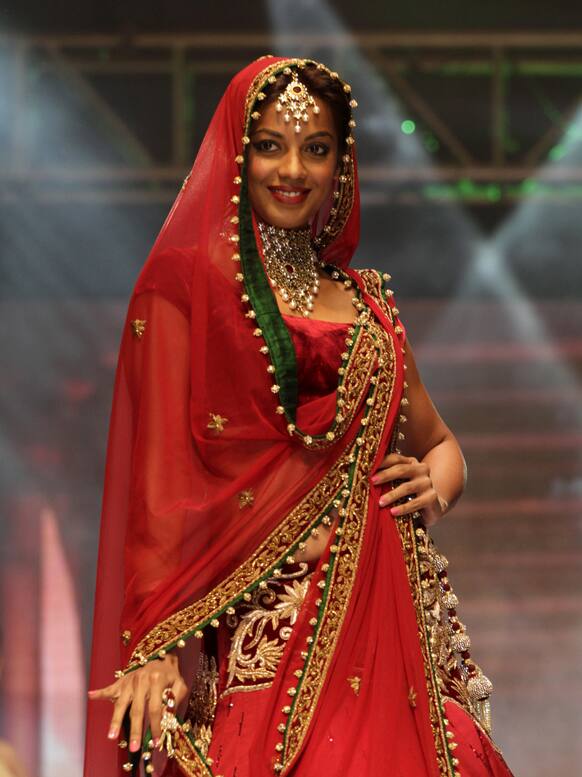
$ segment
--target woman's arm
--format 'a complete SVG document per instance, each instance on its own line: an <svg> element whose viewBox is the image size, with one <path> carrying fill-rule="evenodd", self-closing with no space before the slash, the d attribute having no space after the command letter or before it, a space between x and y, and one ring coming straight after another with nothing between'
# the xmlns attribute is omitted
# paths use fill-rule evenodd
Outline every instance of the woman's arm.
<svg viewBox="0 0 582 777"><path fill-rule="evenodd" d="M401 454L389 454L383 461L380 468L371 481L377 484L400 481L405 481L381 496L380 506L389 506L400 499L414 495L406 504L394 506L391 511L394 516L402 516L421 510L426 525L434 525L445 512L452 508L463 492L466 482L466 463L456 438L440 416L420 378L412 350L407 340L405 348L406 381L408 385L406 392L409 404L406 410L407 420L400 428L406 436L401 445Z"/></svg>

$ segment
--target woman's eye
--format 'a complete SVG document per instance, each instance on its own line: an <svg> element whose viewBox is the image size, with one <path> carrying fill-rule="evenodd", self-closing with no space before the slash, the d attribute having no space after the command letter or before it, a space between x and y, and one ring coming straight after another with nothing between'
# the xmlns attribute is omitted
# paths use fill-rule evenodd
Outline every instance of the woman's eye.
<svg viewBox="0 0 582 777"><path fill-rule="evenodd" d="M260 152L269 152L277 150L278 146L273 140L261 140L254 143L253 145L256 150Z"/></svg>
<svg viewBox="0 0 582 777"><path fill-rule="evenodd" d="M314 143L309 145L307 150L311 153L317 156L325 156L329 152L329 148L326 144L320 143Z"/></svg>

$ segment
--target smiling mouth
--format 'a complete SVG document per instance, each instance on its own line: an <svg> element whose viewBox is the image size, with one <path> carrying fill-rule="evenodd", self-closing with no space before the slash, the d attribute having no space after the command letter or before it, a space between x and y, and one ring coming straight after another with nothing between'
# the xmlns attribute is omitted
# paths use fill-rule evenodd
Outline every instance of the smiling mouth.
<svg viewBox="0 0 582 777"><path fill-rule="evenodd" d="M279 202L289 205L294 205L303 203L307 197L310 191L310 189L299 188L295 189L284 187L268 187L273 197Z"/></svg>

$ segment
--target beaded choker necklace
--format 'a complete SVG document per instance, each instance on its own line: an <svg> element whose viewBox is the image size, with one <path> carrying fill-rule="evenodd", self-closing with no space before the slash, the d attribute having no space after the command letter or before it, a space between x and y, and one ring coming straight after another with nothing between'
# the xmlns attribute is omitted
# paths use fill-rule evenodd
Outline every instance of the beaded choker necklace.
<svg viewBox="0 0 582 777"><path fill-rule="evenodd" d="M258 226L262 242L265 261L265 268L272 287L291 308L308 317L313 310L315 297L318 293L320 284L318 273L319 261L311 239L310 227L291 229L280 228L259 222Z"/></svg>

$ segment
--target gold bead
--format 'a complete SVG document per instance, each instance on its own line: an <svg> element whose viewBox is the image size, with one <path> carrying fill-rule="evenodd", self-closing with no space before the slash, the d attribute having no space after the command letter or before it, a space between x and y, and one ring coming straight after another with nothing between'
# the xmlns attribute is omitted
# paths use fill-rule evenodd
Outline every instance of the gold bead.
<svg viewBox="0 0 582 777"><path fill-rule="evenodd" d="M238 243L240 239L238 234L234 234L229 237L230 242L234 243Z"/></svg>
<svg viewBox="0 0 582 777"><path fill-rule="evenodd" d="M242 137L242 142L244 145L248 145L250 142L250 138L246 135Z"/></svg>
<svg viewBox="0 0 582 777"><path fill-rule="evenodd" d="M122 740L118 742L118 744L119 748L123 749L127 748L128 744L129 743L125 740Z"/></svg>
<svg viewBox="0 0 582 777"><path fill-rule="evenodd" d="M249 310L245 315L246 318L252 319L256 318L256 312L253 310Z"/></svg>
<svg viewBox="0 0 582 777"><path fill-rule="evenodd" d="M203 636L203 632L200 630L196 630L194 633L194 637L198 639L201 639Z"/></svg>
<svg viewBox="0 0 582 777"><path fill-rule="evenodd" d="M181 639L178 640L177 644L178 648L183 648L187 645L186 644L185 640L181 638Z"/></svg>
<svg viewBox="0 0 582 777"><path fill-rule="evenodd" d="M335 433L332 431L328 431L326 434L326 439L329 441L333 441L335 438Z"/></svg>
<svg viewBox="0 0 582 777"><path fill-rule="evenodd" d="M233 179L233 183L236 185L240 185L242 182L242 178L239 176L235 176Z"/></svg>
<svg viewBox="0 0 582 777"><path fill-rule="evenodd" d="M296 428L295 424L291 423L290 422L287 426L287 430L290 435L294 435L293 434Z"/></svg>
<svg viewBox="0 0 582 777"><path fill-rule="evenodd" d="M237 273L235 276L235 280L239 282L242 282L244 279L244 277L242 273Z"/></svg>
<svg viewBox="0 0 582 777"><path fill-rule="evenodd" d="M256 328L255 330L254 328L253 335L256 337L258 337L262 335L262 331L260 328Z"/></svg>
<svg viewBox="0 0 582 777"><path fill-rule="evenodd" d="M344 84L343 88L346 93L348 93L351 91L351 87L348 83Z"/></svg>
<svg viewBox="0 0 582 777"><path fill-rule="evenodd" d="M125 762L122 767L125 772L129 772L132 771L133 767L132 763L130 762Z"/></svg>
<svg viewBox="0 0 582 777"><path fill-rule="evenodd" d="M257 111L255 111L251 114L251 118L254 120L256 120L260 119L261 114Z"/></svg>
<svg viewBox="0 0 582 777"><path fill-rule="evenodd" d="M236 252L234 253L233 253L231 257L232 261L240 261L240 253Z"/></svg>
<svg viewBox="0 0 582 777"><path fill-rule="evenodd" d="M352 119L350 119L348 123L348 126L352 128L355 128L357 125L356 121Z"/></svg>
<svg viewBox="0 0 582 777"><path fill-rule="evenodd" d="M268 365L267 370L267 372L271 374L275 373L275 367L272 365Z"/></svg>
<svg viewBox="0 0 582 777"><path fill-rule="evenodd" d="M275 384L271 386L271 392L277 394L280 390L280 386L277 384Z"/></svg>
<svg viewBox="0 0 582 777"><path fill-rule="evenodd" d="M240 203L240 199L238 195L237 196L236 194L231 197L231 202L234 204L238 204Z"/></svg>
<svg viewBox="0 0 582 777"><path fill-rule="evenodd" d="M313 439L310 435L306 435L304 438L304 441L306 445L310 445L313 443Z"/></svg>
<svg viewBox="0 0 582 777"><path fill-rule="evenodd" d="M261 92L259 92L256 99L260 101L264 100L266 96L265 93Z"/></svg>
<svg viewBox="0 0 582 777"><path fill-rule="evenodd" d="M349 104L351 108L355 108L358 107L358 104L356 100L355 99L351 99L349 103Z"/></svg>
<svg viewBox="0 0 582 777"><path fill-rule="evenodd" d="M235 158L235 162L238 164L243 164L244 162L244 156L242 155L237 155Z"/></svg>
<svg viewBox="0 0 582 777"><path fill-rule="evenodd" d="M276 407L276 413L280 415L284 414L285 410L284 407L279 405L279 406Z"/></svg>
<svg viewBox="0 0 582 777"><path fill-rule="evenodd" d="M219 627L219 620L215 618L210 621L210 625L215 628Z"/></svg>
<svg viewBox="0 0 582 777"><path fill-rule="evenodd" d="M230 218L230 223L234 224L238 224L239 222L239 217L235 215Z"/></svg>
<svg viewBox="0 0 582 777"><path fill-rule="evenodd" d="M167 654L167 651L164 649L160 649L158 653L159 657L164 659Z"/></svg>
<svg viewBox="0 0 582 777"><path fill-rule="evenodd" d="M262 354L267 354L269 353L269 349L267 345L263 345L265 346L261 346L259 350Z"/></svg>

